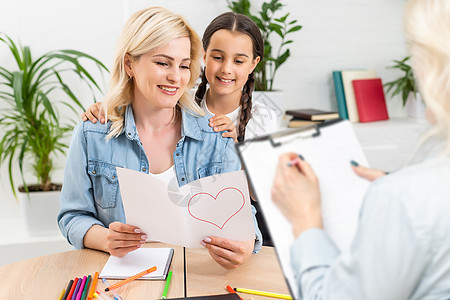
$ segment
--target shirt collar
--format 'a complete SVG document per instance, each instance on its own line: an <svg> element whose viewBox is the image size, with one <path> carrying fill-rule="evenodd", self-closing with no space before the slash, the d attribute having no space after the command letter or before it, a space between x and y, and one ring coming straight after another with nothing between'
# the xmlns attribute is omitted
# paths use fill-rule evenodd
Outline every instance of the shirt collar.
<svg viewBox="0 0 450 300"><path fill-rule="evenodd" d="M124 131L123 131L127 138L131 140L135 140L139 138L138 137L132 107L130 103L126 108L125 115L125 122Z"/></svg>
<svg viewBox="0 0 450 300"><path fill-rule="evenodd" d="M181 108L182 118L182 124L181 131L182 137L187 136L194 139L202 141L204 140L203 136L202 131L208 131L206 130L205 129L205 124L203 123L206 123L206 129L208 129L208 122L207 118L199 116L196 116L192 115L185 110Z"/></svg>

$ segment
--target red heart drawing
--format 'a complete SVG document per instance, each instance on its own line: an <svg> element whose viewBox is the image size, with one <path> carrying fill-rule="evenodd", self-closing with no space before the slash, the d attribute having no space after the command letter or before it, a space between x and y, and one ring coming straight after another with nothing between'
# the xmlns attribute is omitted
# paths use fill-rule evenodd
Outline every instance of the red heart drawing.
<svg viewBox="0 0 450 300"><path fill-rule="evenodd" d="M204 192L198 193L196 194L191 197L188 203L188 211L191 216L197 220L211 224L222 230L226 223L234 216L241 211L244 206L245 202L245 198L243 194L239 189L233 187L229 187L221 190L215 197L212 195L208 193L202 193ZM196 197L201 195L205 195L211 197L216 201L220 194L227 190L234 190L238 192L239 192L242 197L242 204L238 210L234 212L231 216L227 218L225 222L220 226L212 221L208 220L207 219L198 217L193 214L190 207L191 205L191 201Z"/></svg>

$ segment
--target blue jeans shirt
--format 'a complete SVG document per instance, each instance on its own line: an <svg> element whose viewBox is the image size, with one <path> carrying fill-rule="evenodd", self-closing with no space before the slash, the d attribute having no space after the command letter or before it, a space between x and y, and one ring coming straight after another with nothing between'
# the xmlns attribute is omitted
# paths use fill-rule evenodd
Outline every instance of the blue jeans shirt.
<svg viewBox="0 0 450 300"><path fill-rule="evenodd" d="M86 233L93 225L97 224L106 227L112 222L117 221L125 223L125 217L116 170L117 166L142 172L149 173L149 162L137 132L131 105L126 108L124 131L118 136L107 141L106 139L111 123L104 124L87 122L81 122L75 127L66 163L61 199L60 203L61 207L58 217L58 223L61 231L71 245L79 249L84 247L83 240ZM241 166L240 161L234 147L234 141L230 138L222 138L221 133L217 133L208 125L210 116L196 117L182 110L181 140L177 143L173 156L177 180L180 187L194 180L216 174L240 170ZM256 210L252 207L256 237L254 253L260 250L262 243L262 237L255 218Z"/></svg>

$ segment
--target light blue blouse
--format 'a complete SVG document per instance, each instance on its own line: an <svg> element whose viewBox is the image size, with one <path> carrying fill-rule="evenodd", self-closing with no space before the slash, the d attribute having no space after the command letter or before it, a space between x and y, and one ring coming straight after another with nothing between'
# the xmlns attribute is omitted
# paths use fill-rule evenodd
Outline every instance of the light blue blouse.
<svg viewBox="0 0 450 300"><path fill-rule="evenodd" d="M300 292L304 299L380 299L384 300L417 299L450 299L450 157L429 159L422 163L383 177L373 182L366 195L360 215L359 226L351 247L348 251L341 253L323 230L311 229L304 232L296 239L291 248L292 265Z"/></svg>
<svg viewBox="0 0 450 300"><path fill-rule="evenodd" d="M106 227L115 220L125 223L125 216L117 179L116 166L149 173L149 163L142 144L138 136L131 106L128 106L125 115L125 124L124 131L118 136L107 141L105 139L111 124L92 123L88 121L79 123L74 130L66 164L58 218L58 223L62 233L72 245L79 249L84 247L83 242L84 236L90 227L96 224ZM195 117L182 110L182 126L181 131L182 137L176 146L173 156L177 180L180 187L194 180L216 174L240 170L241 166L240 161L235 149L235 142L230 138L222 138L221 133L217 133L208 125L210 116ZM254 252L258 252L262 244L262 237L258 227L255 215L257 210L252 206L256 237Z"/></svg>

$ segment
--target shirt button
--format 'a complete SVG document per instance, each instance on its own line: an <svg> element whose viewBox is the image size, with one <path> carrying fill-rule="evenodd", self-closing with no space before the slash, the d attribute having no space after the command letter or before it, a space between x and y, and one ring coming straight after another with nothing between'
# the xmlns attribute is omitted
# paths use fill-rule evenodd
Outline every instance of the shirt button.
<svg viewBox="0 0 450 300"><path fill-rule="evenodd" d="M179 156L180 154L181 153L176 153L176 156Z"/></svg>
<svg viewBox="0 0 450 300"><path fill-rule="evenodd" d="M131 136L132 135L131 132L126 133L129 135L127 136Z"/></svg>
<svg viewBox="0 0 450 300"><path fill-rule="evenodd" d="M181 181L185 181L185 180L184 176L182 179L181 177Z"/></svg>
<svg viewBox="0 0 450 300"><path fill-rule="evenodd" d="M115 176L112 176L112 179L115 179Z"/></svg>
<svg viewBox="0 0 450 300"><path fill-rule="evenodd" d="M146 172L146 168L143 168L142 171L145 172Z"/></svg>
<svg viewBox="0 0 450 300"><path fill-rule="evenodd" d="M96 171L95 170L91 173L96 174Z"/></svg>

